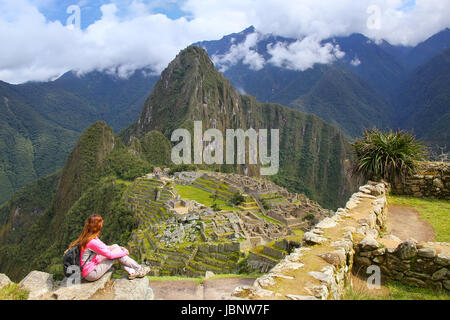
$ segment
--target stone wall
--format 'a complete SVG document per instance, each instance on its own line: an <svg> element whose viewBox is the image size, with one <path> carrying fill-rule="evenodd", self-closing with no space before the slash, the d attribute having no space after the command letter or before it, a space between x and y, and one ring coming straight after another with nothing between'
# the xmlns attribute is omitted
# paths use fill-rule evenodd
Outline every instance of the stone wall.
<svg viewBox="0 0 450 320"><path fill-rule="evenodd" d="M356 268L356 272L365 271L368 266L379 266L382 277L394 279L413 286L428 287L438 290L449 290L450 281L450 243L418 243L412 239L404 242L392 235L384 235L388 212L387 189L384 184L370 183L359 188L359 193L353 194L344 209L340 209L330 218L325 218L303 237L302 247L295 249L265 275L257 279L253 286L236 288L232 296L237 299L271 300L278 299L308 300L325 299L342 299L347 286L351 285L351 272Z"/></svg>
<svg viewBox="0 0 450 320"><path fill-rule="evenodd" d="M355 251L353 246L368 235L377 237L380 230L384 227L387 215L386 189L384 184L370 183L360 188L360 192L354 194L347 203L345 208L338 209L332 217L325 218L303 237L302 247L295 249L265 275L255 280L253 286L236 288L233 294L233 298L240 299L270 300L277 299L308 300L327 299L341 299L345 292L346 286L351 283L350 278L352 270Z"/></svg>
<svg viewBox="0 0 450 320"><path fill-rule="evenodd" d="M383 238L376 240L372 238L364 238L358 245L356 249L355 264L358 268L364 272L368 266L378 266L382 274L385 278L392 279L414 286L421 287L427 287L436 290L441 290L445 289L450 291L450 243L418 243L413 240L408 240L397 245L398 241L391 239L385 242Z"/></svg>
<svg viewBox="0 0 450 320"><path fill-rule="evenodd" d="M421 163L417 174L407 179L405 183L396 183L391 186L391 194L404 195L418 197L422 197L442 199L450 200L450 163L436 162L424 162Z"/></svg>

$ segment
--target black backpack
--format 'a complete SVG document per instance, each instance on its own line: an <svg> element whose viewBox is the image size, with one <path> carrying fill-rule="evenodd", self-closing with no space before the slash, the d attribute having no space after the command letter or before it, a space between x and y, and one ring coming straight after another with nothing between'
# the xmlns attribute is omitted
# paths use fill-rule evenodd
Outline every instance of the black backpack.
<svg viewBox="0 0 450 320"><path fill-rule="evenodd" d="M63 261L63 270L65 277L69 277L76 273L81 277L81 273L83 268L86 263L90 261L92 255L92 251L89 256L89 257L81 267L80 257L81 251L80 252L80 247L77 243L77 245L70 249L64 254Z"/></svg>

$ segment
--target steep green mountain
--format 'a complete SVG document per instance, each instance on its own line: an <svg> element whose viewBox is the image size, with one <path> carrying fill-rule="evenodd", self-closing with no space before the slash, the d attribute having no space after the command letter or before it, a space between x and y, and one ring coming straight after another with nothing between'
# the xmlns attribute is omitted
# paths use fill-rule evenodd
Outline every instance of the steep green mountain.
<svg viewBox="0 0 450 320"><path fill-rule="evenodd" d="M71 72L67 73L52 83L52 90L63 90L71 93L86 104L92 107L94 112L91 118L86 119L80 131L83 131L93 122L102 120L106 122L117 132L123 129L136 119L136 115L140 112L145 101L159 77L150 75L148 70L142 69L136 71L127 78L122 78L102 72L94 71L87 74L78 76Z"/></svg>
<svg viewBox="0 0 450 320"><path fill-rule="evenodd" d="M16 192L10 200L0 207L0 244L5 242L16 243L20 242L26 235L27 231L50 205L56 192L61 172L57 171L56 173L41 178L33 182Z"/></svg>
<svg viewBox="0 0 450 320"><path fill-rule="evenodd" d="M385 129L393 126L393 120L391 107L389 103L379 95L374 92L369 84L359 78L352 72L343 68L331 66L324 74L322 78L317 82L310 92L293 101L289 106L304 112L314 114L318 116L326 121L339 127L350 137L358 137L364 129L375 127L381 129Z"/></svg>
<svg viewBox="0 0 450 320"><path fill-rule="evenodd" d="M78 132L63 127L48 119L33 108L8 84L0 82L0 167L0 205L8 200L14 191L42 176L48 175L62 166L68 154L73 147L78 136Z"/></svg>
<svg viewBox="0 0 450 320"><path fill-rule="evenodd" d="M293 191L305 194L322 205L330 208L340 206L353 189L346 172L350 153L349 144L338 129L313 115L309 115L277 104L261 103L247 95L240 95L226 78L215 69L205 50L199 47L191 46L181 52L162 74L152 93L147 100L138 121L125 130L120 135L126 143L132 142L134 137L141 138L151 131L161 131L169 140L173 131L179 128L193 129L193 121L203 121L203 129L215 127L220 130L240 128L246 130L250 128L259 129L280 129L280 172L271 179Z"/></svg>
<svg viewBox="0 0 450 320"><path fill-rule="evenodd" d="M420 137L427 141L433 147L450 147L450 110L449 106L450 100L450 47L440 53L427 63L415 70L412 76L401 89L400 96L401 97L400 104L401 107L398 112L399 126L412 130Z"/></svg>
<svg viewBox="0 0 450 320"><path fill-rule="evenodd" d="M391 94L395 91L396 84L403 80L405 70L401 63L391 54L385 51L373 41L360 34L353 34L347 37L340 37L323 40L322 44L331 43L346 53L343 57L334 63L326 64L317 64L310 68L303 71L292 70L275 66L269 62L272 57L267 48L280 43L291 44L299 40L267 35L261 35L252 27L237 34L228 35L220 40L201 42L197 44L205 49L214 61L230 53L233 47L242 44L247 37L259 34L258 42L252 49L265 59L266 63L260 70L253 70L241 60L232 65L228 65L224 74L240 92L251 94L261 101L278 103L314 114L327 121L336 125L350 138L358 137L362 133L364 128L376 127L381 128L391 127L393 107L391 103Z"/></svg>
<svg viewBox="0 0 450 320"><path fill-rule="evenodd" d="M33 269L44 270L60 275L62 254L67 247L80 233L86 219L90 214L97 213L101 214L105 221L104 241L126 244L136 224L135 214L125 208L122 198L128 184L136 178L152 170L152 166L131 152L114 134L112 129L103 122L97 122L86 130L81 136L76 146L71 153L62 171L41 179L17 192L9 202L0 208L0 269L14 279L20 279Z"/></svg>
<svg viewBox="0 0 450 320"><path fill-rule="evenodd" d="M255 28L251 27L241 32L228 35L219 40L201 42L197 44L206 49L211 58L222 68L221 57L231 56L224 74L240 92L251 94L261 101L278 103L314 114L337 126L351 138L358 137L364 128L401 128L413 130L429 143L443 145L448 144L445 132L446 114L437 123L409 120L421 114L420 104L424 101L439 100L444 104L442 93L432 97L430 94L437 94L436 90L427 90L428 82L438 83L429 79L421 81L417 71L424 67L440 52L450 47L450 29L445 29L413 47L391 45L388 41L375 42L360 34L354 34L344 37L337 37L323 40L322 44L330 42L346 54L333 64L317 64L313 67L304 71L296 71L276 67L270 63L271 55L268 48L278 43L289 45L299 40L260 34ZM244 43L248 36L258 36L257 42L251 49L265 59L266 63L260 70L254 70L244 63L244 56L236 56L236 48ZM424 119L431 121L443 114L431 107ZM407 88L420 83L423 87L411 90ZM429 127L430 133L425 133L423 127ZM404 106L407 102L411 107Z"/></svg>
<svg viewBox="0 0 450 320"><path fill-rule="evenodd" d="M426 63L442 51L450 47L450 29L447 28L432 36L419 44L413 48L406 54L401 57L407 67L411 70L413 70Z"/></svg>
<svg viewBox="0 0 450 320"><path fill-rule="evenodd" d="M62 167L69 153L75 145L80 134L91 124L99 120L106 120L117 131L122 129L134 120L141 109L157 78L145 75L143 70L139 70L127 79L122 79L99 72L93 72L79 77L70 72L55 81L46 83L29 83L18 85L11 85L0 81L0 148L0 204L9 199L13 192L40 177L49 174Z"/></svg>
<svg viewBox="0 0 450 320"><path fill-rule="evenodd" d="M406 71L401 59L392 54L388 51L384 50L382 46L361 34L353 34L347 37L338 37L333 39L325 40L324 42L333 42L339 45L341 51L345 52L345 56L341 60L341 67L348 67L357 75L368 84L372 95L378 95L378 100L383 96L386 100L390 100L391 95L395 94L396 84L401 83L406 76Z"/></svg>
<svg viewBox="0 0 450 320"><path fill-rule="evenodd" d="M135 179L151 171L154 165L174 165L168 162L171 148L169 140L172 130L181 127L192 129L192 120L202 120L205 128L212 127L214 122L219 129L228 128L258 128L280 129L280 173L272 178L275 182L319 200L323 205L331 208L342 204L353 189L352 181L347 176L350 152L348 143L337 128L314 116L275 104L262 104L249 95L240 96L233 88L227 79L217 72L205 51L197 47L190 47L180 53L164 72L147 101L138 121L119 135L129 144L124 144L104 122L98 122L88 128L80 137L61 171L42 179L22 189L6 204L0 208L0 270L15 280L22 279L30 270L41 270L60 275L62 254L67 247L80 233L86 218L93 213L100 213L106 222L101 238L108 243L127 244L138 223L136 214L125 206L125 199L129 186L134 186Z"/></svg>

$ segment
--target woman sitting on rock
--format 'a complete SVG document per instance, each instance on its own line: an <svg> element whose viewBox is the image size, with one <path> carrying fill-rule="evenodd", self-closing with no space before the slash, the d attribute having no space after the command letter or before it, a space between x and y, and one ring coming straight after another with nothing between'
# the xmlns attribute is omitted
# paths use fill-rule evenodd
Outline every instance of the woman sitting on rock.
<svg viewBox="0 0 450 320"><path fill-rule="evenodd" d="M105 245L99 238L103 224L103 218L99 215L91 215L87 220L81 234L78 239L71 244L69 248L72 248L79 244L81 253L80 262L81 266L83 266L81 276L88 281L95 281L101 278L113 265L117 259L125 271L128 272L130 280L143 277L149 272L149 268L140 266L137 262L130 258L128 250L115 244L110 246Z"/></svg>

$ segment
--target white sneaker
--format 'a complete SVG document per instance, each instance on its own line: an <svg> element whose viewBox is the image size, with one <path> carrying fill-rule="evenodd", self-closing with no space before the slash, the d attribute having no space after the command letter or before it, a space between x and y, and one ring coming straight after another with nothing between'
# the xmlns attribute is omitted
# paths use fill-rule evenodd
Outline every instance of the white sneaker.
<svg viewBox="0 0 450 320"><path fill-rule="evenodd" d="M129 275L128 279L131 280L138 278L142 278L144 277L150 272L150 268L148 267L143 267L136 272L136 273Z"/></svg>

